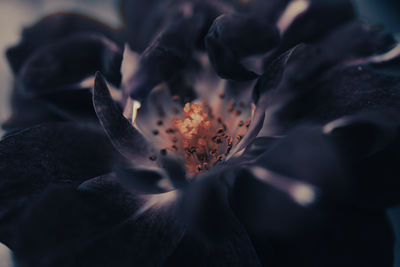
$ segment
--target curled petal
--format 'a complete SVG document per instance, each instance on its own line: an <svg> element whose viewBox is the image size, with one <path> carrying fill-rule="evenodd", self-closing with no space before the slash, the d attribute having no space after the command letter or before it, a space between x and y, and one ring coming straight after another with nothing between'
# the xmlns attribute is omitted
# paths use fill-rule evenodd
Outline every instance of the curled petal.
<svg viewBox="0 0 400 267"><path fill-rule="evenodd" d="M21 42L17 45L8 49L6 53L7 58L15 74L17 74L28 58L44 46L53 43L70 36L81 33L96 33L101 34L112 40L119 42L118 31L112 29L90 18L81 15L69 13L57 13L44 18L34 25L23 30Z"/></svg>
<svg viewBox="0 0 400 267"><path fill-rule="evenodd" d="M77 85L86 78L94 75L97 70L101 70L112 83L118 85L121 78L119 70L122 60L122 53L118 46L101 35L91 34L73 35L54 43L48 45L40 49L28 59L21 70L18 79L19 84L27 93L36 94L66 90L73 85Z"/></svg>
<svg viewBox="0 0 400 267"><path fill-rule="evenodd" d="M352 173L351 188L354 199L358 201L360 205L370 207L385 207L397 204L400 200L399 198L400 184L398 178L400 171L397 163L400 157L399 148L400 143L399 111L395 112L393 110L382 112L367 112L352 116L339 119L328 124L324 127L324 131L340 150L343 158L347 159L347 166Z"/></svg>
<svg viewBox="0 0 400 267"><path fill-rule="evenodd" d="M277 29L271 24L264 23L259 20L239 14L221 15L215 20L208 33L206 39L206 45L208 54L211 62L219 75L223 78L235 80L239 81L256 79L257 75L255 73L248 70L241 64L240 60L245 57L252 55L261 54L266 52L277 45L279 38Z"/></svg>
<svg viewBox="0 0 400 267"><path fill-rule="evenodd" d="M114 146L120 153L137 165L155 165L148 157L152 154L152 150L151 146L138 130L123 116L122 111L116 102L112 99L105 81L99 71L96 75L93 97L93 101L97 115L102 125Z"/></svg>
<svg viewBox="0 0 400 267"><path fill-rule="evenodd" d="M320 38L341 25L348 22L354 18L354 11L351 2L346 0L297 0L289 4L277 23L282 34L282 42L280 45L280 49L286 50L296 44L303 42L308 42L316 40ZM293 9L300 9L299 13L293 18L286 16L285 12L290 13L294 13ZM301 13L302 7L300 6L304 6L304 11Z"/></svg>

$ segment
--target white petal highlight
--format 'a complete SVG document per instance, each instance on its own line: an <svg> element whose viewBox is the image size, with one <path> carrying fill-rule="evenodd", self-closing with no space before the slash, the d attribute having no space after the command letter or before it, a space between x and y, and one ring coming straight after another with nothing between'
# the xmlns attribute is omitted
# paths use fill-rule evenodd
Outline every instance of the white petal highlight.
<svg viewBox="0 0 400 267"><path fill-rule="evenodd" d="M317 189L313 186L306 183L301 182L285 176L280 175L262 167L256 166L249 168L253 175L261 181L272 186L281 191L288 194L295 202L303 206L307 206L312 204L316 201L317 195Z"/></svg>

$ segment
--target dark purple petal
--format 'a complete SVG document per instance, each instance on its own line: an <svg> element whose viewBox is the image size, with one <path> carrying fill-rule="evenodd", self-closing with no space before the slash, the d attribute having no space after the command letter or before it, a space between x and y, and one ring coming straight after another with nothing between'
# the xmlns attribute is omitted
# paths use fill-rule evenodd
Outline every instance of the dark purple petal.
<svg viewBox="0 0 400 267"><path fill-rule="evenodd" d="M164 193L172 189L172 185L167 186L169 180L163 174L159 172L154 170L140 169L129 168L120 166L122 167L115 169L116 175L116 180L128 190L135 193L140 194L155 194ZM163 183L164 180L167 185L165 187Z"/></svg>
<svg viewBox="0 0 400 267"><path fill-rule="evenodd" d="M28 93L41 94L57 91L68 90L71 85L76 85L86 78L94 75L96 71L102 71L111 83L118 85L121 78L120 71L120 67L122 60L122 52L116 44L103 36L98 34L80 34L64 38L40 48L26 61L21 70L18 77L18 86Z"/></svg>
<svg viewBox="0 0 400 267"><path fill-rule="evenodd" d="M253 55L265 53L276 46L279 40L279 33L275 26L241 14L226 14L219 17L215 20L208 33L206 39L206 46L209 58L219 76L223 78L235 80L239 81L256 79L257 75L254 72L247 70L240 61L242 58Z"/></svg>
<svg viewBox="0 0 400 267"><path fill-rule="evenodd" d="M400 112L387 111L385 112L366 112L355 116L342 118L326 125L324 129L328 136L332 139L336 146L341 151L342 157L346 159L348 168L352 174L351 187L353 198L359 202L361 206L375 206L379 207L397 204L400 202L399 194L400 190L400 183L398 178L400 173L398 162L400 158Z"/></svg>
<svg viewBox="0 0 400 267"><path fill-rule="evenodd" d="M260 258L265 266L339 266L345 264L349 266L393 266L393 249L394 241L393 232L384 211L376 210L365 211L354 209L349 206L333 205L320 200L309 206L298 205L291 197L275 188L254 179L248 174L237 179L232 196L232 205L241 222L249 233Z"/></svg>
<svg viewBox="0 0 400 267"><path fill-rule="evenodd" d="M346 0L310 0L308 9L303 13L297 16L287 29L284 29L282 39L280 46L281 52L299 43L315 41L329 33L329 32L354 18L354 11L351 2Z"/></svg>
<svg viewBox="0 0 400 267"><path fill-rule="evenodd" d="M170 1L150 0L145 2L137 0L121 0L120 5L123 19L128 37L130 47L134 50L140 52L144 51L149 44L157 31L161 26L164 21L164 13Z"/></svg>
<svg viewBox="0 0 400 267"><path fill-rule="evenodd" d="M267 1L261 0L254 0L250 1L240 1L244 3L249 3L246 9L253 14L259 18L269 22L270 23L276 23L280 16L287 6L291 1L289 0L271 0Z"/></svg>
<svg viewBox="0 0 400 267"><path fill-rule="evenodd" d="M192 236L185 235L173 254L169 257L164 266L168 267L179 266L191 266L195 267L210 266L220 267L241 266L262 266L248 236L243 227L239 225L236 218L232 218L226 217L226 227L237 227L231 231L237 231L219 243L207 243L202 240Z"/></svg>
<svg viewBox="0 0 400 267"><path fill-rule="evenodd" d="M115 172L111 172L85 181L78 186L77 190L84 195L95 196L102 199L108 203L116 206L120 209L125 211L129 215L133 214L137 209L139 204L139 200L138 195L133 194L121 181L117 176Z"/></svg>
<svg viewBox="0 0 400 267"><path fill-rule="evenodd" d="M225 182L214 173L204 177L198 177L187 189L180 200L181 217L187 224L188 230L184 238L174 253L168 260L166 266L184 266L188 265L193 266L260 266L259 260L249 239L245 231L232 212L229 207L227 196L227 188Z"/></svg>
<svg viewBox="0 0 400 267"><path fill-rule="evenodd" d="M69 88L72 90L68 90L51 93L47 93L39 97L46 102L42 104L50 109L50 110L64 119L67 120L82 122L83 121L96 121L97 117L93 106L91 88L81 88L77 89L73 88Z"/></svg>
<svg viewBox="0 0 400 267"><path fill-rule="evenodd" d="M1 125L2 129L9 133L17 131L21 129L28 128L41 123L58 121L58 122L67 120L49 107L48 103L42 99L32 95L27 95L19 90L17 89L12 92L11 96L11 100L12 112L10 117Z"/></svg>
<svg viewBox="0 0 400 267"><path fill-rule="evenodd" d="M31 201L38 197L49 184L79 184L87 179L109 171L114 161L118 159L115 151L101 129L68 123L60 123L58 124L47 124L28 129L6 138L0 142L0 166L1 214L0 218L1 226L1 240L12 247L15 236L15 225L23 211Z"/></svg>
<svg viewBox="0 0 400 267"><path fill-rule="evenodd" d="M305 91L296 92L289 98L274 109L267 110L267 112L272 111L271 120L266 127L277 127L281 129L287 129L305 120L311 120L320 123L328 122L340 117L354 114L361 111L376 110L380 110L390 108L398 108L398 104L400 100L400 96L398 88L400 81L399 77L389 76L385 75L360 66L334 70L328 73L326 76L319 80L317 84L304 87Z"/></svg>
<svg viewBox="0 0 400 267"><path fill-rule="evenodd" d="M268 120L264 126L269 134L279 134L305 119L321 122L327 122L341 116L348 115L361 110L382 108L386 106L392 107L396 105L397 92L395 89L398 83L397 78L374 72L361 66L354 67L346 66L347 63L377 53L388 44L386 36L356 23L344 26L317 44L298 46L293 52L288 60L280 81L273 91L269 89L269 82L263 90L263 84L259 83L257 90L261 92L270 90L265 95L267 102L267 114Z"/></svg>
<svg viewBox="0 0 400 267"><path fill-rule="evenodd" d="M128 218L130 214L125 207L116 205L110 200L99 195L89 194L82 194L76 190L76 186L64 185L48 187L42 196L31 203L28 210L24 214L18 226L17 242L14 251L19 262L27 266L101 266L104 262L102 255L105 251L95 251L88 249L100 236ZM114 261L121 266L130 266L127 258L115 257L110 252L108 261ZM114 194L115 192L112 187L108 187L109 193ZM124 247L115 247L114 249L124 249ZM115 199L117 195L112 195Z"/></svg>
<svg viewBox="0 0 400 267"><path fill-rule="evenodd" d="M340 201L347 201L351 196L349 191L350 187L350 178L342 161L341 156L328 138L324 136L319 127L303 127L292 130L287 137L277 139L276 144L271 144L269 149L255 160L255 165L273 172L282 176L289 177L309 185L314 186L319 190L323 196Z"/></svg>
<svg viewBox="0 0 400 267"><path fill-rule="evenodd" d="M78 33L82 33L86 34L91 33L99 33L113 40L118 40L118 32L90 18L75 14L62 13L58 13L46 17L31 27L24 29L22 36L22 41L16 46L9 48L6 55L15 74L17 74L27 59L36 51L49 44Z"/></svg>
<svg viewBox="0 0 400 267"><path fill-rule="evenodd" d="M196 41L198 45L203 46L202 40L213 20L221 13L231 11L230 3L223 3L223 1L212 1L208 0L200 1L188 1L184 2L178 1L166 1L152 0L145 3L137 0L125 0L121 2L122 14L126 29L127 38L132 49L138 52L142 52L150 45L151 41L155 38L157 33L172 21L200 15L203 24L196 34L201 34Z"/></svg>
<svg viewBox="0 0 400 267"><path fill-rule="evenodd" d="M244 160L244 161L248 160L252 160L260 155L264 153L269 149L272 147L270 146L276 143L276 141L280 138L276 137L260 137L256 138L246 146L245 150L242 155L241 155L239 160Z"/></svg>
<svg viewBox="0 0 400 267"><path fill-rule="evenodd" d="M113 176L106 175L86 182L80 186L78 192L74 186L50 187L43 196L31 204L30 208L23 217L18 229L19 234L15 251L19 261L30 266L152 266L161 264L181 240L184 230L182 226L175 218L173 198L167 197L162 202L163 194L155 195L133 195L120 184Z"/></svg>
<svg viewBox="0 0 400 267"><path fill-rule="evenodd" d="M137 211L131 217L119 224L100 233L89 241L87 246L79 252L78 257L80 266L98 266L100 262L106 266L112 266L116 264L119 266L158 266L163 264L168 256L171 254L182 238L185 230L182 224L176 217L174 199L168 196L176 192L169 192L169 193L154 195L138 196L138 201L139 205ZM164 197L165 201L161 201Z"/></svg>
<svg viewBox="0 0 400 267"><path fill-rule="evenodd" d="M128 159L133 161L135 165L148 164L155 165L149 158L149 155L153 155L151 145L137 129L123 116L122 111L118 104L113 100L110 94L106 83L100 72L96 73L93 97L93 101L97 115L103 127L115 148Z"/></svg>
<svg viewBox="0 0 400 267"><path fill-rule="evenodd" d="M131 95L131 97L140 101L144 99L153 87L162 82L170 80L174 75L182 70L191 57L191 53L194 48L194 43L197 38L199 29L198 27L200 22L198 17L193 17L195 18L182 19L177 22L173 22L143 53L141 57L138 71L128 80L127 88L123 88Z"/></svg>
<svg viewBox="0 0 400 267"><path fill-rule="evenodd" d="M117 45L100 35L91 33L83 35L75 34L39 48L27 59L19 72L13 94L12 106L13 112L12 116L3 127L8 131L16 130L40 123L51 121L74 120L92 120L96 118L91 99L90 89L81 83L84 79L94 75L97 70L102 70L110 80L116 84L120 83L120 66L122 54Z"/></svg>
<svg viewBox="0 0 400 267"><path fill-rule="evenodd" d="M127 84L124 89L133 98L140 101L146 97L151 89L161 82L168 82L176 78L193 60L193 52L197 49L202 49L203 43L203 39L209 28L212 22L226 7L223 5L209 1L194 1L170 6L171 9L175 7L174 16L169 17L164 23L164 27L159 35L147 48L142 54L138 71L129 79ZM164 13L168 13L168 10L163 10Z"/></svg>

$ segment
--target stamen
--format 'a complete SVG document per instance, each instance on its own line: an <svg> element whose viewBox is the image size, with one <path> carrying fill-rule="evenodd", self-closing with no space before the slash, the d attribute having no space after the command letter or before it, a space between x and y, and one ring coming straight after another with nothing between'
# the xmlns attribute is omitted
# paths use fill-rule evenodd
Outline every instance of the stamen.
<svg viewBox="0 0 400 267"><path fill-rule="evenodd" d="M132 124L135 123L138 112L138 110L141 106L140 102L139 102L135 100L133 100L132 117Z"/></svg>
<svg viewBox="0 0 400 267"><path fill-rule="evenodd" d="M215 118L210 116L210 109L207 103L205 101L203 105L186 103L183 110L183 118L173 118L173 125L182 137L182 143L186 161L186 167L190 175L195 175L203 171L207 170L212 166L222 161L226 155L228 155L234 144L234 138L227 131L227 127L222 117ZM231 108L236 104L231 100Z"/></svg>

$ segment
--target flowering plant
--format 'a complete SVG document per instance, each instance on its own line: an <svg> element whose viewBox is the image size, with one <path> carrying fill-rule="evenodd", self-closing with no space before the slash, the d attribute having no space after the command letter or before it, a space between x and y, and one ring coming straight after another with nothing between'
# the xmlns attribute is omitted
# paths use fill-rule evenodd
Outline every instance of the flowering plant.
<svg viewBox="0 0 400 267"><path fill-rule="evenodd" d="M9 133L0 143L0 240L12 249L21 266L393 266L393 234L384 209L399 202L400 78L384 70L398 64L399 46L392 36L355 20L351 3L347 1L306 0L240 1L127 1L122 1L124 24L122 29L112 29L87 18L71 14L51 15L25 31L21 43L6 52L16 78L12 116L3 126Z"/></svg>

